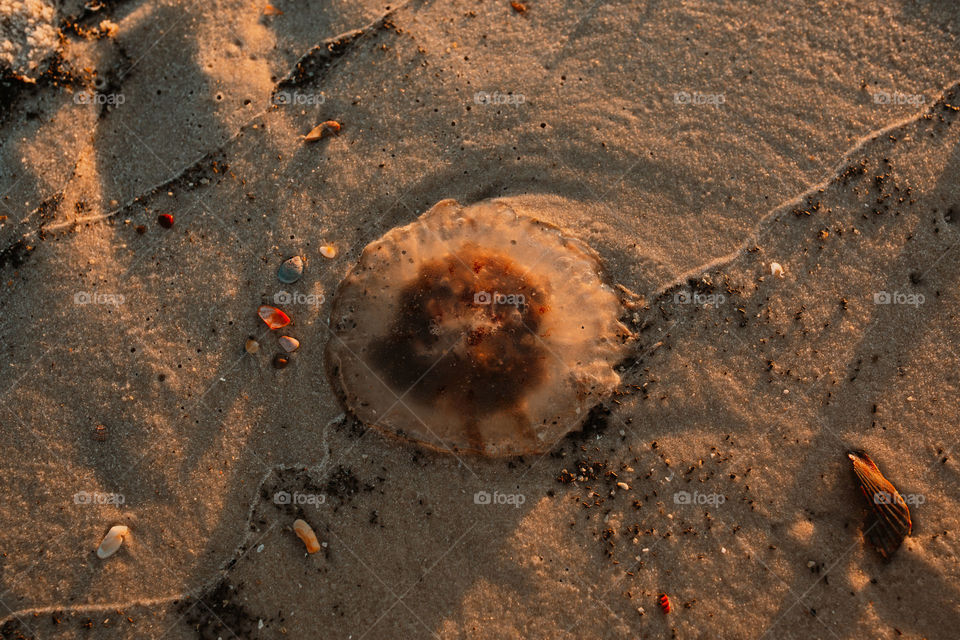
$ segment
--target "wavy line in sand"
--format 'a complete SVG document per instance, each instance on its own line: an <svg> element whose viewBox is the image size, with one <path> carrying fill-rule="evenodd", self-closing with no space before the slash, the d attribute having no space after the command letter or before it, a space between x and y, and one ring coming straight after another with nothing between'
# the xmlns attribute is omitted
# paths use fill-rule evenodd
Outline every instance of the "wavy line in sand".
<svg viewBox="0 0 960 640"><path fill-rule="evenodd" d="M928 107L911 116L901 119L863 136L834 164L833 169L823 180L809 187L801 193L779 204L758 221L751 232L737 248L730 252L680 274L677 278L658 288L651 294L650 299L658 298L672 289L685 283L689 278L698 276L728 264L747 251L751 245L759 244L764 232L771 230L776 222L799 205L803 205L803 200L825 189L839 177L852 161L855 155L859 155L871 144L883 136L918 122L932 116L937 107L946 104L947 95L960 91L960 80L956 80L942 90L936 100Z"/></svg>

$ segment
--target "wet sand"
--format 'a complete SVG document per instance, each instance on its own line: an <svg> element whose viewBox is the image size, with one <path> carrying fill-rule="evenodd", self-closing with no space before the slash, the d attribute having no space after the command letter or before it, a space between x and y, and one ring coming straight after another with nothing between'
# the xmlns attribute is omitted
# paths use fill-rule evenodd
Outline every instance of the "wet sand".
<svg viewBox="0 0 960 640"><path fill-rule="evenodd" d="M714 3L597 5L528 2L522 14L506 3L276 4L281 16L249 4L110 2L95 12L78 3L59 6L60 55L34 83L7 78L0 93L0 340L4 365L0 378L0 514L0 636L12 638L240 637L771 638L951 638L958 611L957 318L960 200L958 13L949 3L772 7ZM622 319L638 337L616 394L590 412L584 428L543 455L498 459L440 453L383 435L345 414L323 368L333 294L365 246L446 197L469 203L495 196L523 203L597 250L610 282L634 302ZM914 531L889 563L862 540L866 509L845 454L865 448L912 505ZM255 312L281 292L298 294L286 332L302 342L284 370L269 364L278 346ZM112 558L98 559L94 550L113 524L128 524L132 535ZM306 257L304 277L292 286L276 281L279 263L295 253ZM297 517L310 522L324 546L309 557L291 527ZM340 134L306 145L301 137L325 119L342 123ZM257 355L244 352L249 335L264 345ZM325 243L339 249L332 261L318 254ZM657 608L663 592L672 600L670 615ZM162 213L175 216L170 230L156 223Z"/></svg>

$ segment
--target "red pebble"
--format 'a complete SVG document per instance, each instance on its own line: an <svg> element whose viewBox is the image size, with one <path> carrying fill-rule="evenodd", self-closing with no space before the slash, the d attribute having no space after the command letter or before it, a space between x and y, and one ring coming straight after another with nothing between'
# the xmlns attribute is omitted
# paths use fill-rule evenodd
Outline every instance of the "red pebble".
<svg viewBox="0 0 960 640"><path fill-rule="evenodd" d="M172 214L160 214L157 219L158 223L161 227L169 229L173 227L174 223L174 218Z"/></svg>
<svg viewBox="0 0 960 640"><path fill-rule="evenodd" d="M267 325L271 329L281 328L289 324L291 320L284 312L274 307L266 305L261 305L258 310L258 315Z"/></svg>
<svg viewBox="0 0 960 640"><path fill-rule="evenodd" d="M671 607L669 599L666 594L662 594L659 599L659 604L664 614L670 613Z"/></svg>

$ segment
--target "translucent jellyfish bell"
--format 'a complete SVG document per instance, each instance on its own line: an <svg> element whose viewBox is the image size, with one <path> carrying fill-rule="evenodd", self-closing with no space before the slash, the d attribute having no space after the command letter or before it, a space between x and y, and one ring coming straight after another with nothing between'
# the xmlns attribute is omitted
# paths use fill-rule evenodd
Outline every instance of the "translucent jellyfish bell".
<svg viewBox="0 0 960 640"><path fill-rule="evenodd" d="M345 406L362 421L381 430L440 449L498 455L515 455L550 450L567 432L579 428L589 409L618 385L620 378L612 366L625 356L629 332L618 320L622 310L618 297L603 283L596 252L553 226L516 213L502 201L484 201L465 207L453 200L443 200L408 226L393 229L367 247L338 290L331 320L332 335L326 349L327 371Z"/></svg>

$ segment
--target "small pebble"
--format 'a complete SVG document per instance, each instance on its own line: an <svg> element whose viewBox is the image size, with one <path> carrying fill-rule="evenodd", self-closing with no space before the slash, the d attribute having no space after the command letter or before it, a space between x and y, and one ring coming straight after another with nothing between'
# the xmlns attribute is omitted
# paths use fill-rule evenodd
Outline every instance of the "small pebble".
<svg viewBox="0 0 960 640"><path fill-rule="evenodd" d="M784 278L784 269L778 262L774 262L770 264L771 275L775 276L779 278Z"/></svg>
<svg viewBox="0 0 960 640"><path fill-rule="evenodd" d="M277 277L279 281L286 284L290 284L297 281L301 278L304 267L303 259L299 256L293 256L282 263L278 270Z"/></svg>
<svg viewBox="0 0 960 640"><path fill-rule="evenodd" d="M282 328L290 323L290 318L282 311L274 307L267 305L261 305L258 310L259 317L265 322L270 329Z"/></svg>
<svg viewBox="0 0 960 640"><path fill-rule="evenodd" d="M263 14L267 16L274 16L283 15L283 11L277 8L270 4L267 4L263 10Z"/></svg>
<svg viewBox="0 0 960 640"><path fill-rule="evenodd" d="M293 530L305 545L307 552L311 554L319 551L320 545L316 535L313 529L308 523L301 519L297 519L293 524Z"/></svg>
<svg viewBox="0 0 960 640"><path fill-rule="evenodd" d="M324 258L332 259L336 257L337 251L335 247L331 245L324 245L319 248L320 253Z"/></svg>
<svg viewBox="0 0 960 640"><path fill-rule="evenodd" d="M99 558L104 559L110 557L121 547L124 537L129 534L129 527L122 525L115 525L110 529L97 549L97 554Z"/></svg>
<svg viewBox="0 0 960 640"><path fill-rule="evenodd" d="M157 220L158 224L162 227L168 229L172 228L174 224L174 218L172 214L159 214Z"/></svg>
<svg viewBox="0 0 960 640"><path fill-rule="evenodd" d="M811 561L808 561L806 566L811 569L816 566L816 563L814 561L810 560Z"/></svg>
<svg viewBox="0 0 960 640"><path fill-rule="evenodd" d="M623 482L618 482L617 485L620 489L625 490L629 490L630 488L628 484Z"/></svg>
<svg viewBox="0 0 960 640"><path fill-rule="evenodd" d="M246 352L252 355L257 353L260 349L260 345L253 337L248 338L245 344L245 348Z"/></svg>
<svg viewBox="0 0 960 640"><path fill-rule="evenodd" d="M281 354L277 354L273 360L273 364L274 368L278 369L282 369L286 367L289 363L289 359L285 355Z"/></svg>
<svg viewBox="0 0 960 640"><path fill-rule="evenodd" d="M281 336L278 340L279 344L284 351L288 353L291 353L297 350L300 345L299 341L293 337L287 336Z"/></svg>
<svg viewBox="0 0 960 640"><path fill-rule="evenodd" d="M146 226L142 225L138 225L134 228L138 234L143 235L146 231Z"/></svg>

